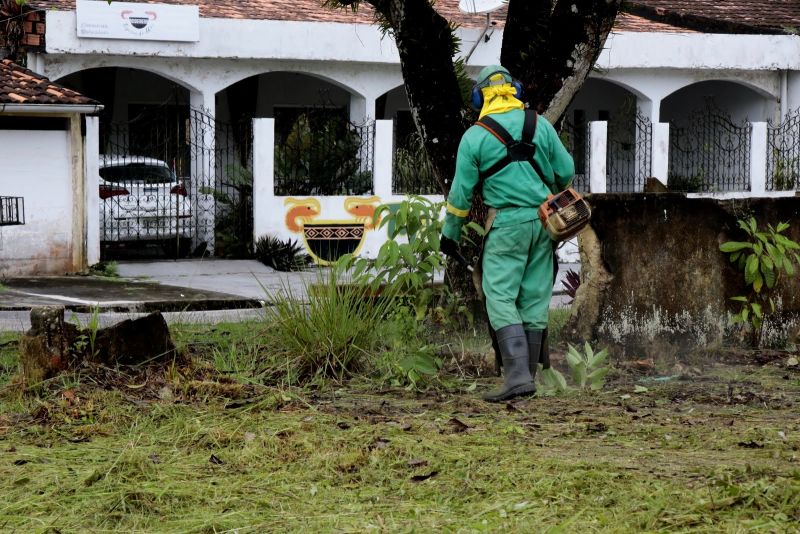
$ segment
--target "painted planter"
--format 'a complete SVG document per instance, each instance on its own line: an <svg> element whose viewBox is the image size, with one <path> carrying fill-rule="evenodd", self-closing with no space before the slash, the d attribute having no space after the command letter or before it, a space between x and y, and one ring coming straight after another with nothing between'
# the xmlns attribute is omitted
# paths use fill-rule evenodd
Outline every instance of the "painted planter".
<svg viewBox="0 0 800 534"><path fill-rule="evenodd" d="M363 223L348 223L329 221L306 222L303 226L303 239L309 252L319 264L327 265L334 262L347 253L357 254L363 243L365 228Z"/></svg>

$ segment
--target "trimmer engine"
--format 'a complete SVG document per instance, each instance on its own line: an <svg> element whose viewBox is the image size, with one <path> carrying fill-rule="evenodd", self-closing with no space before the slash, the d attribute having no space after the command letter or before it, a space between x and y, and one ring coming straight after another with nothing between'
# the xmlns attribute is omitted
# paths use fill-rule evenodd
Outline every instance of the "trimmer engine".
<svg viewBox="0 0 800 534"><path fill-rule="evenodd" d="M539 216L543 225L550 235L553 241L561 241L569 239L584 229L589 222L591 215L591 209L588 203L583 199L579 193L571 187L555 195L550 195L547 200L539 208Z"/></svg>

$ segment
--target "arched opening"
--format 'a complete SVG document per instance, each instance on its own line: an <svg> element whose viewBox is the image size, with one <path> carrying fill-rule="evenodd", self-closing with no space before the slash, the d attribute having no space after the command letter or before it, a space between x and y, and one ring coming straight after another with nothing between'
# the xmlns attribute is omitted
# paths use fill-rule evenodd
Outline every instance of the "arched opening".
<svg viewBox="0 0 800 534"><path fill-rule="evenodd" d="M271 72L248 77L220 91L216 96L217 117L236 124L255 118L273 118L275 122L275 194L282 196L299 196L360 195L372 193L374 125L357 120L356 115L363 114L363 97L332 82L309 74L294 72Z"/></svg>
<svg viewBox="0 0 800 534"><path fill-rule="evenodd" d="M646 179L652 174L652 127L650 121L641 112L640 107L647 103L646 99L625 87L606 80L590 78L585 83L566 112L562 126L562 136L575 161L576 171L574 186L581 190L588 191L588 170L589 158L588 123L592 121L606 121L608 126L606 163L607 175L607 192L630 192L642 190Z"/></svg>
<svg viewBox="0 0 800 534"><path fill-rule="evenodd" d="M733 123L764 121L773 119L777 109L777 99L738 82L718 80L711 80L695 83L677 90L661 101L660 117L662 121L683 125L696 112L710 106L726 114Z"/></svg>
<svg viewBox="0 0 800 534"><path fill-rule="evenodd" d="M276 134L282 134L290 128L296 117L304 111L313 110L323 112L331 116L338 116L349 120L352 93L334 83L312 75L296 72L269 72L246 78L220 91L216 99L218 118L235 122L244 118L274 118L276 122Z"/></svg>
<svg viewBox="0 0 800 534"><path fill-rule="evenodd" d="M189 89L162 76L144 70L120 67L103 67L76 72L60 78L59 83L100 101L104 106L99 122L100 144L99 179L101 260L136 257L184 257L201 242L196 226L199 219L196 203L197 191L190 188L198 172L197 158L189 139L196 129L191 121Z"/></svg>
<svg viewBox="0 0 800 534"><path fill-rule="evenodd" d="M60 78L57 82L101 102L105 106L100 115L100 151L104 154L138 154L170 161L181 161L181 141L185 136L185 123L189 116L189 90L177 83L161 76L144 70L119 67L102 67L77 72Z"/></svg>
<svg viewBox="0 0 800 534"><path fill-rule="evenodd" d="M737 82L713 80L700 82L681 88L662 100L660 114L662 121L670 122L669 171L668 181L670 189L689 192L745 191L750 189L750 176L751 122L769 120L776 114L777 102L775 98Z"/></svg>
<svg viewBox="0 0 800 534"><path fill-rule="evenodd" d="M392 190L394 194L441 194L433 168L414 125L407 96L404 85L400 85L380 96L376 101L376 115L377 119L393 120L393 134L394 143L392 173Z"/></svg>

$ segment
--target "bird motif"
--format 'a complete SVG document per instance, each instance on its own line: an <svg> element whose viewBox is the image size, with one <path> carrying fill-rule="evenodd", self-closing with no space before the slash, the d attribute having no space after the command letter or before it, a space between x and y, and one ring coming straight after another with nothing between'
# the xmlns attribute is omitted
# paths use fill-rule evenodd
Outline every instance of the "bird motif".
<svg viewBox="0 0 800 534"><path fill-rule="evenodd" d="M287 212L285 220L286 226L292 232L298 233L303 231L303 226L319 215L321 211L320 200L311 197L301 199L290 197L285 199L284 206L292 206Z"/></svg>
<svg viewBox="0 0 800 534"><path fill-rule="evenodd" d="M373 217L378 204L380 204L380 198L376 196L366 197L367 198L355 197L347 197L344 202L345 211L355 216L357 222L362 223L365 229L370 229L374 228L374 224Z"/></svg>

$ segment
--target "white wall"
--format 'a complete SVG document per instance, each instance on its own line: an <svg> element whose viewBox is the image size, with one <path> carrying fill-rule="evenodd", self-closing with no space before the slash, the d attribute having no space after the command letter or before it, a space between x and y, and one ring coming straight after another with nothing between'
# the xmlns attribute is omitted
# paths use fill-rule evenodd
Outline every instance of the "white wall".
<svg viewBox="0 0 800 534"><path fill-rule="evenodd" d="M631 101L635 110L636 103L636 95L621 86L605 80L594 78L589 78L579 92L568 109L566 120L572 121L574 109L585 111L587 121L604 120L598 115L601 110L609 111L614 116L619 111L621 106ZM627 116L633 115L630 111Z"/></svg>
<svg viewBox="0 0 800 534"><path fill-rule="evenodd" d="M0 275L62 274L73 269L73 253L72 158L69 131L36 131L0 130L0 159L3 163L0 169L0 196L24 196L26 225L0 227Z"/></svg>

